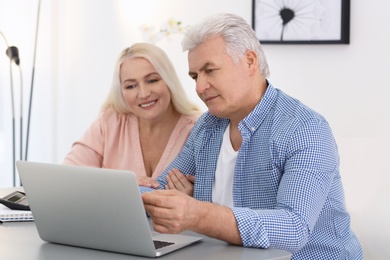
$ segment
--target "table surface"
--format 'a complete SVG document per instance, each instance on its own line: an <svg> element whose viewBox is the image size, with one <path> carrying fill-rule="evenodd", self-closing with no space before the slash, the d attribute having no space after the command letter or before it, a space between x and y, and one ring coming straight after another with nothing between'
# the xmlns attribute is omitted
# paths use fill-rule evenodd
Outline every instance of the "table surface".
<svg viewBox="0 0 390 260"><path fill-rule="evenodd" d="M76 260L79 259L94 259L92 260L107 259L117 260L124 259L146 259L143 257L114 253L90 249L81 248L50 243L41 240L38 233L34 222L9 222L0 224L0 250L2 259L25 260L68 259ZM200 236L204 239L200 242L178 250L158 258L165 259L228 259L236 259L279 260L290 259L291 254L285 251L273 249L266 249L246 248L239 246L235 246L222 241L188 231L184 231L183 234ZM3 189L0 189L0 198L17 189L15 188Z"/></svg>

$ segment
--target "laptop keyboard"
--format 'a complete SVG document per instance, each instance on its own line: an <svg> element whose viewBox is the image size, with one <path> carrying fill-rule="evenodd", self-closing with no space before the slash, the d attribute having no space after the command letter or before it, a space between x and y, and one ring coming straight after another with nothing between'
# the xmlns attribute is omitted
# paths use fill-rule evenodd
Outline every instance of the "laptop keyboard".
<svg viewBox="0 0 390 260"><path fill-rule="evenodd" d="M174 244L173 242L169 242L156 240L153 240L155 248L156 249L160 249L160 248Z"/></svg>

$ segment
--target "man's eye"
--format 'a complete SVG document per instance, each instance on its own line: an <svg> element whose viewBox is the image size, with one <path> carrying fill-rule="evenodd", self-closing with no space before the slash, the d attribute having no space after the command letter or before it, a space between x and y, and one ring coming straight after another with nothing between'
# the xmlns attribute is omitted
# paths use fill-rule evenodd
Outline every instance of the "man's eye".
<svg viewBox="0 0 390 260"><path fill-rule="evenodd" d="M214 71L214 69L206 69L205 72L206 73L208 74Z"/></svg>

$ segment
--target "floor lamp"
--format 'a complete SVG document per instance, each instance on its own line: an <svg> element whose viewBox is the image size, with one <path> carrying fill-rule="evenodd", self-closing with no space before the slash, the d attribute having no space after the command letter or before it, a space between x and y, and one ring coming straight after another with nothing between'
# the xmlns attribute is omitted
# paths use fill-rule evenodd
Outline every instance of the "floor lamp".
<svg viewBox="0 0 390 260"><path fill-rule="evenodd" d="M32 70L32 76L30 90L30 95L29 104L28 115L27 128L26 139L25 156L24 160L26 160L27 162L28 156L29 134L30 125L31 113L32 101L34 85L35 68L36 52L37 46L38 32L39 26L40 10L41 0L39 0L38 3L37 17L36 24L35 40L34 49L33 63Z"/></svg>
<svg viewBox="0 0 390 260"><path fill-rule="evenodd" d="M12 160L13 164L13 186L17 185L16 184L16 171L15 167L16 155L16 149L15 145L16 141L15 116L14 92L13 75L13 62L19 67L20 73L21 84L20 93L20 106L21 104L20 111L20 159L22 159L23 135L23 128L22 124L23 120L23 93L22 72L20 66L19 52L17 47L13 46L9 46L4 34L0 32L0 33L4 40L7 46L6 53L10 60L9 64L10 68L10 82L11 100L12 122L12 136L13 156Z"/></svg>
<svg viewBox="0 0 390 260"><path fill-rule="evenodd" d="M6 53L10 60L10 77L11 99L12 121L12 136L13 156L12 160L13 170L13 186L16 186L16 168L15 164L16 160L16 142L15 111L13 77L12 68L13 62L18 66L20 73L20 85L21 83L20 92L20 129L19 127L20 135L20 160L23 160L23 102L23 80L22 71L20 65L19 51L17 47L13 46L9 46L8 42L3 34L0 30L0 34L3 38L7 46ZM24 160L27 160L28 154L29 134L32 102L34 81L35 71L35 62L38 32L40 11L40 5L41 1L39 0L38 3L37 24L36 28L35 41L34 54L33 59L32 74L29 103L28 116L26 137L26 141L25 154Z"/></svg>

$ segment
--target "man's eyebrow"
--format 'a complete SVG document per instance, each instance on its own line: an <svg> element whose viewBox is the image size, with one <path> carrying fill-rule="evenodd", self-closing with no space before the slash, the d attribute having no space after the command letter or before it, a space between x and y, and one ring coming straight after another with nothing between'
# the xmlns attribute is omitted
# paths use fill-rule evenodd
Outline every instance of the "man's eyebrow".
<svg viewBox="0 0 390 260"><path fill-rule="evenodd" d="M199 70L201 72L207 69L208 67L213 66L214 66L214 64L210 62L206 62ZM189 71L188 75L189 74L191 76L197 75L197 73L192 71Z"/></svg>
<svg viewBox="0 0 390 260"><path fill-rule="evenodd" d="M200 71L204 71L205 70L210 66L214 65L214 64L210 62L206 62L200 69Z"/></svg>

